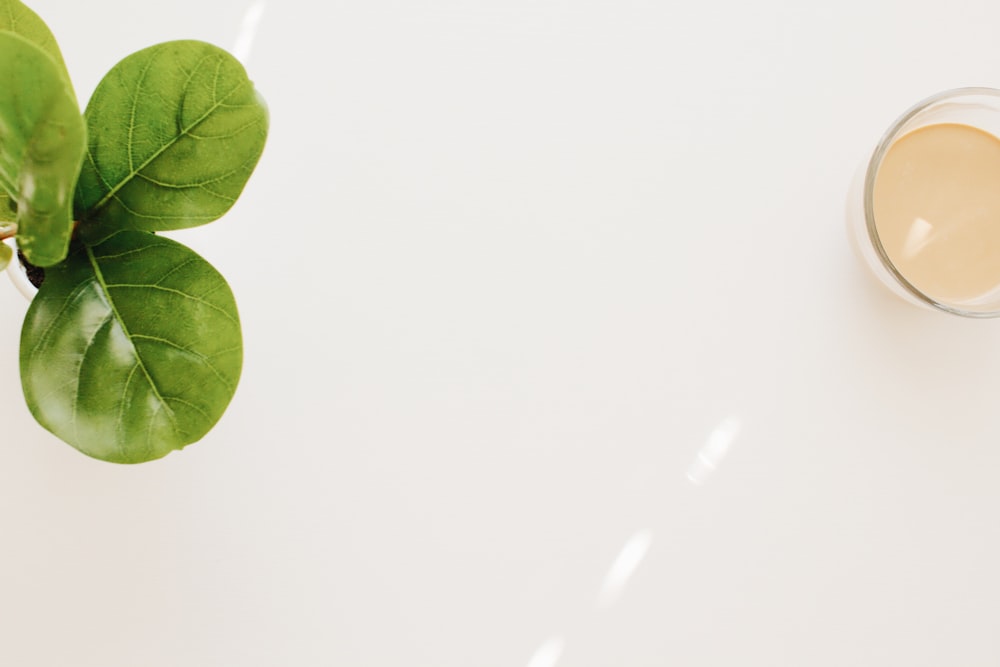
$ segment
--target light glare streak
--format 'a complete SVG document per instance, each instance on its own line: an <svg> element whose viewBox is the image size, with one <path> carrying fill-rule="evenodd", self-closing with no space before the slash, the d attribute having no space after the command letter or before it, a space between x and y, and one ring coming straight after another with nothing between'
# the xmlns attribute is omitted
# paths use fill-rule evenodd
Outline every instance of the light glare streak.
<svg viewBox="0 0 1000 667"><path fill-rule="evenodd" d="M526 667L555 667L562 655L564 649L565 643L562 637L555 636L548 639L537 649L529 661Z"/></svg>
<svg viewBox="0 0 1000 667"><path fill-rule="evenodd" d="M249 7L244 15L240 31L234 46L232 53L239 61L245 65L249 58L252 48L266 4L266 0L257 0L254 4Z"/></svg>
<svg viewBox="0 0 1000 667"><path fill-rule="evenodd" d="M620 597L631 578L647 555L652 543L652 532L648 530L641 530L630 537L626 542L608 572L604 580L598 602L600 607L606 607L616 602Z"/></svg>
<svg viewBox="0 0 1000 667"><path fill-rule="evenodd" d="M702 485L714 472L728 453L741 428L740 420L735 417L729 417L717 426L710 434L705 444L687 470L687 478L695 485Z"/></svg>

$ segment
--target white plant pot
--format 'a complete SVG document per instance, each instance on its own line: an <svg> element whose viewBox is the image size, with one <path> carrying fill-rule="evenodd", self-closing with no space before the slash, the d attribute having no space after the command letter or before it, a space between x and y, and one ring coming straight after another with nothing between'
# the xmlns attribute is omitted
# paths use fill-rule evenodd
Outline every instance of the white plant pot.
<svg viewBox="0 0 1000 667"><path fill-rule="evenodd" d="M6 269L8 276L18 292L24 296L24 298L30 302L34 297L38 290L30 281L24 266L19 260L17 252L17 245L15 239L8 239L3 242L7 244L14 250L14 255L11 260Z"/></svg>

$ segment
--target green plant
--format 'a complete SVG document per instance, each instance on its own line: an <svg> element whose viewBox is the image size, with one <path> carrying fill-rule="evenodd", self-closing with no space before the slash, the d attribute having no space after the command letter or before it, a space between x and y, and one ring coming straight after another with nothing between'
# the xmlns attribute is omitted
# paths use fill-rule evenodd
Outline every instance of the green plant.
<svg viewBox="0 0 1000 667"><path fill-rule="evenodd" d="M268 126L267 109L239 62L225 51L200 41L174 41L150 47L125 58L103 78L82 116L60 51L47 25L20 1L0 0L0 218L3 238L13 236L28 262L45 269L45 279L27 311L20 338L20 370L25 399L32 414L43 427L89 456L113 462L134 463L155 459L198 440L216 424L233 396L242 368L242 337L235 300L223 276L186 246L156 233L196 226L218 219L235 203L262 153ZM11 248L0 242L0 263L11 262Z"/></svg>

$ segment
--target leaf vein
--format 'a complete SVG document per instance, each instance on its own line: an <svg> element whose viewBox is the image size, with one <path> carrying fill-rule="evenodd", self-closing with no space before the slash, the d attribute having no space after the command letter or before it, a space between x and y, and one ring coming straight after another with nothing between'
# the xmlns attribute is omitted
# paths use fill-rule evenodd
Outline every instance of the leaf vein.
<svg viewBox="0 0 1000 667"><path fill-rule="evenodd" d="M199 220L212 221L216 219L217 215L211 214L197 215L191 214L167 216L163 215L155 215L146 213L142 213L130 207L116 194L114 200L126 211L131 215L137 218L143 219L162 220L178 219L193 220Z"/></svg>
<svg viewBox="0 0 1000 667"><path fill-rule="evenodd" d="M213 417L205 410L192 402L182 398L171 396L165 396L163 400L170 402L177 403L188 407L202 415L207 421L212 421Z"/></svg>
<svg viewBox="0 0 1000 667"><path fill-rule="evenodd" d="M87 213L91 216L113 199L121 201L118 197L118 192L128 184L139 172L145 168L208 118L217 110L225 105L225 100L239 92L248 85L253 85L248 81L241 81L236 85L220 100L216 100L201 116L196 119L187 128L180 128L178 134L167 141L137 167L130 163L129 173L121 181L110 189ZM218 66L221 70L222 64L220 60Z"/></svg>
<svg viewBox="0 0 1000 667"><path fill-rule="evenodd" d="M98 263L95 259L91 248L87 247L86 250L98 282L101 287L113 315L127 338L132 338L124 319L118 311L108 285ZM132 344L131 348L137 362L156 399L162 403L163 400L156 385L137 348ZM168 417L174 426L174 430L179 432L175 415L169 407L165 405Z"/></svg>
<svg viewBox="0 0 1000 667"><path fill-rule="evenodd" d="M94 255L94 259L99 260L97 261L116 259L143 252L156 248L169 247L169 243L151 243L148 245L118 253L106 255Z"/></svg>
<svg viewBox="0 0 1000 667"><path fill-rule="evenodd" d="M142 334L132 334L133 340L146 340L152 342L161 344L178 350L193 357L203 364L213 372L221 383L230 391L233 391L233 386L227 377L210 361L209 357L198 351L169 339L157 336Z"/></svg>
<svg viewBox="0 0 1000 667"><path fill-rule="evenodd" d="M136 176L155 186L167 189L183 190L184 189L206 189L207 185L220 182L225 180L243 169L242 164L240 168L229 171L218 177L200 182L178 183L173 183L156 179L140 172ZM230 201L235 201L237 198L226 195L218 195Z"/></svg>
<svg viewBox="0 0 1000 667"><path fill-rule="evenodd" d="M172 275L182 270L191 265L200 263L200 259L192 257L174 266L156 281L153 285L160 285Z"/></svg>
<svg viewBox="0 0 1000 667"><path fill-rule="evenodd" d="M92 334L85 344L78 363L75 374L75 378L72 383L76 389L73 393L71 412L71 422L75 437L78 438L77 423L78 406L81 396L80 389L83 367L97 337L112 320L112 314L109 312Z"/></svg>
<svg viewBox="0 0 1000 667"><path fill-rule="evenodd" d="M119 410L115 427L116 442L119 452L123 459L127 458L127 454L126 450L127 444L125 434L125 409L127 402L127 394L136 372L140 367L141 363L137 358L136 362L131 368L128 376L123 386L122 393L119 400Z"/></svg>
<svg viewBox="0 0 1000 667"><path fill-rule="evenodd" d="M45 344L61 318L68 308L72 307L83 294L90 286L89 281L83 281L74 288L67 297L63 300L63 304L58 311L54 314L49 322L38 338L30 353L32 358L36 356L40 348Z"/></svg>
<svg viewBox="0 0 1000 667"><path fill-rule="evenodd" d="M144 82L156 58L152 56L142 69L135 86L132 96L128 129L127 150L130 171L134 171L134 133L136 125L136 112Z"/></svg>
<svg viewBox="0 0 1000 667"><path fill-rule="evenodd" d="M162 291L178 295L186 299L191 300L215 311L222 315L233 323L238 325L238 321L232 314L216 305L202 298L177 289L165 287L161 285L151 284L113 283L104 284L105 289L150 289Z"/></svg>

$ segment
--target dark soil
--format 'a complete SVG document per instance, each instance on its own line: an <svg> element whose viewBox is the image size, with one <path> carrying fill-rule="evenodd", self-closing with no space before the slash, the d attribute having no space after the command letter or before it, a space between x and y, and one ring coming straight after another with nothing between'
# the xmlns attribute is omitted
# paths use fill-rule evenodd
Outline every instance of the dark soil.
<svg viewBox="0 0 1000 667"><path fill-rule="evenodd" d="M25 270L28 279L36 288L40 288L44 280L45 274L45 269L33 265L28 262L22 252L18 249L18 258Z"/></svg>

